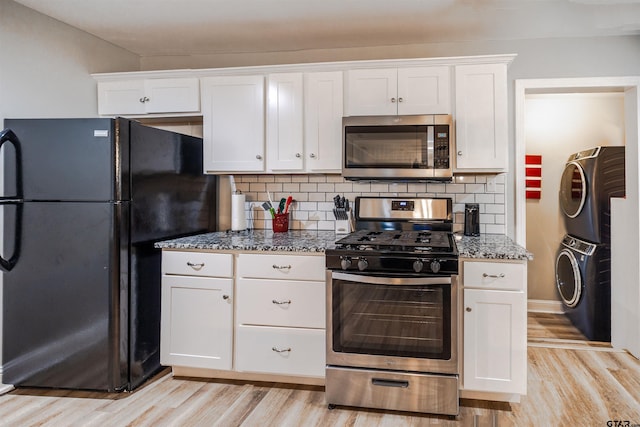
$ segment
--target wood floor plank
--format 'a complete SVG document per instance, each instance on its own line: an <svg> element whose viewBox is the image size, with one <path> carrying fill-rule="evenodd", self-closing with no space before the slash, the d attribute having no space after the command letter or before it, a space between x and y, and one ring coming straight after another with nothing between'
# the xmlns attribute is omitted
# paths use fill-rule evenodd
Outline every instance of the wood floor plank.
<svg viewBox="0 0 640 427"><path fill-rule="evenodd" d="M508 403L461 399L460 415L455 420L445 416L344 407L327 408L323 387L224 380L212 380L172 377L169 370L159 373L154 379L132 393L108 393L20 388L0 397L0 427L62 426L67 427L135 427L212 427L295 427L358 426L401 427L462 426L466 427L521 426L558 426L562 425L605 426L609 420L628 420L630 425L640 424L640 362L628 353L613 350L607 343L587 342L562 315L530 316L530 345L528 349L528 392L519 403Z"/></svg>

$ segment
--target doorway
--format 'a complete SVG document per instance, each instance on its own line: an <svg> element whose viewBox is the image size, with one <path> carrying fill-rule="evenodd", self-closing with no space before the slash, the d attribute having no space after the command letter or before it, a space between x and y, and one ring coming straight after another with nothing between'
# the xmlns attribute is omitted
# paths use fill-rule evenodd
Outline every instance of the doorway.
<svg viewBox="0 0 640 427"><path fill-rule="evenodd" d="M544 79L517 80L515 86L515 212L515 240L523 246L527 247L527 204L525 196L525 160L527 135L526 131L527 121L532 119L526 106L528 96L541 94L596 93L600 92L619 93L624 97L624 108L625 144L627 148L626 169L627 198L616 202L612 209L613 222L619 230L625 230L626 235L623 243L612 238L612 281L612 343L614 347L625 348L638 356L640 351L640 291L635 280L635 286L624 279L631 277L638 277L640 272L639 260L640 249L638 224L640 220L638 209L638 113L640 77L613 77L608 78ZM530 299L528 308L532 311L558 311L562 306L559 301Z"/></svg>

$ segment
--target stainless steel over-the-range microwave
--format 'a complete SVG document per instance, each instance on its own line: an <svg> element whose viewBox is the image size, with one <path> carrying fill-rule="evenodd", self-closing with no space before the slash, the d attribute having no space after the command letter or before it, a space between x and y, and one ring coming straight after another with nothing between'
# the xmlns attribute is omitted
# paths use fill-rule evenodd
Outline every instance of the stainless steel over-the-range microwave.
<svg viewBox="0 0 640 427"><path fill-rule="evenodd" d="M355 180L359 179L370 180L384 179L389 180L450 180L452 176L453 130L451 115L415 115L413 116L356 116L343 118L343 155L342 174L345 178Z"/></svg>

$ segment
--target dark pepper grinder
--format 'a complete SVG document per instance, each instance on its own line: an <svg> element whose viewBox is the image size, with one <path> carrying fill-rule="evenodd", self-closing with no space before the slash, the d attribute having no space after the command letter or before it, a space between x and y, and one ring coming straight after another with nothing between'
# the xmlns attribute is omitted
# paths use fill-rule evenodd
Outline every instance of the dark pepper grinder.
<svg viewBox="0 0 640 427"><path fill-rule="evenodd" d="M469 203L465 205L465 212L464 231L464 235L469 236L479 236L480 232L479 231L480 220L479 215L479 204L475 203Z"/></svg>

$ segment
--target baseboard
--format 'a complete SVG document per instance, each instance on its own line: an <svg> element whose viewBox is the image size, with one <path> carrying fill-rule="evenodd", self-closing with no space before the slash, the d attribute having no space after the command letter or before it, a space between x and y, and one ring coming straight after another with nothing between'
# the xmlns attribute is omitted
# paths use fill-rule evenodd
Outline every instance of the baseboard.
<svg viewBox="0 0 640 427"><path fill-rule="evenodd" d="M551 313L560 314L564 313L563 309L563 305L561 301L549 300L544 300L528 299L528 305L527 312Z"/></svg>

